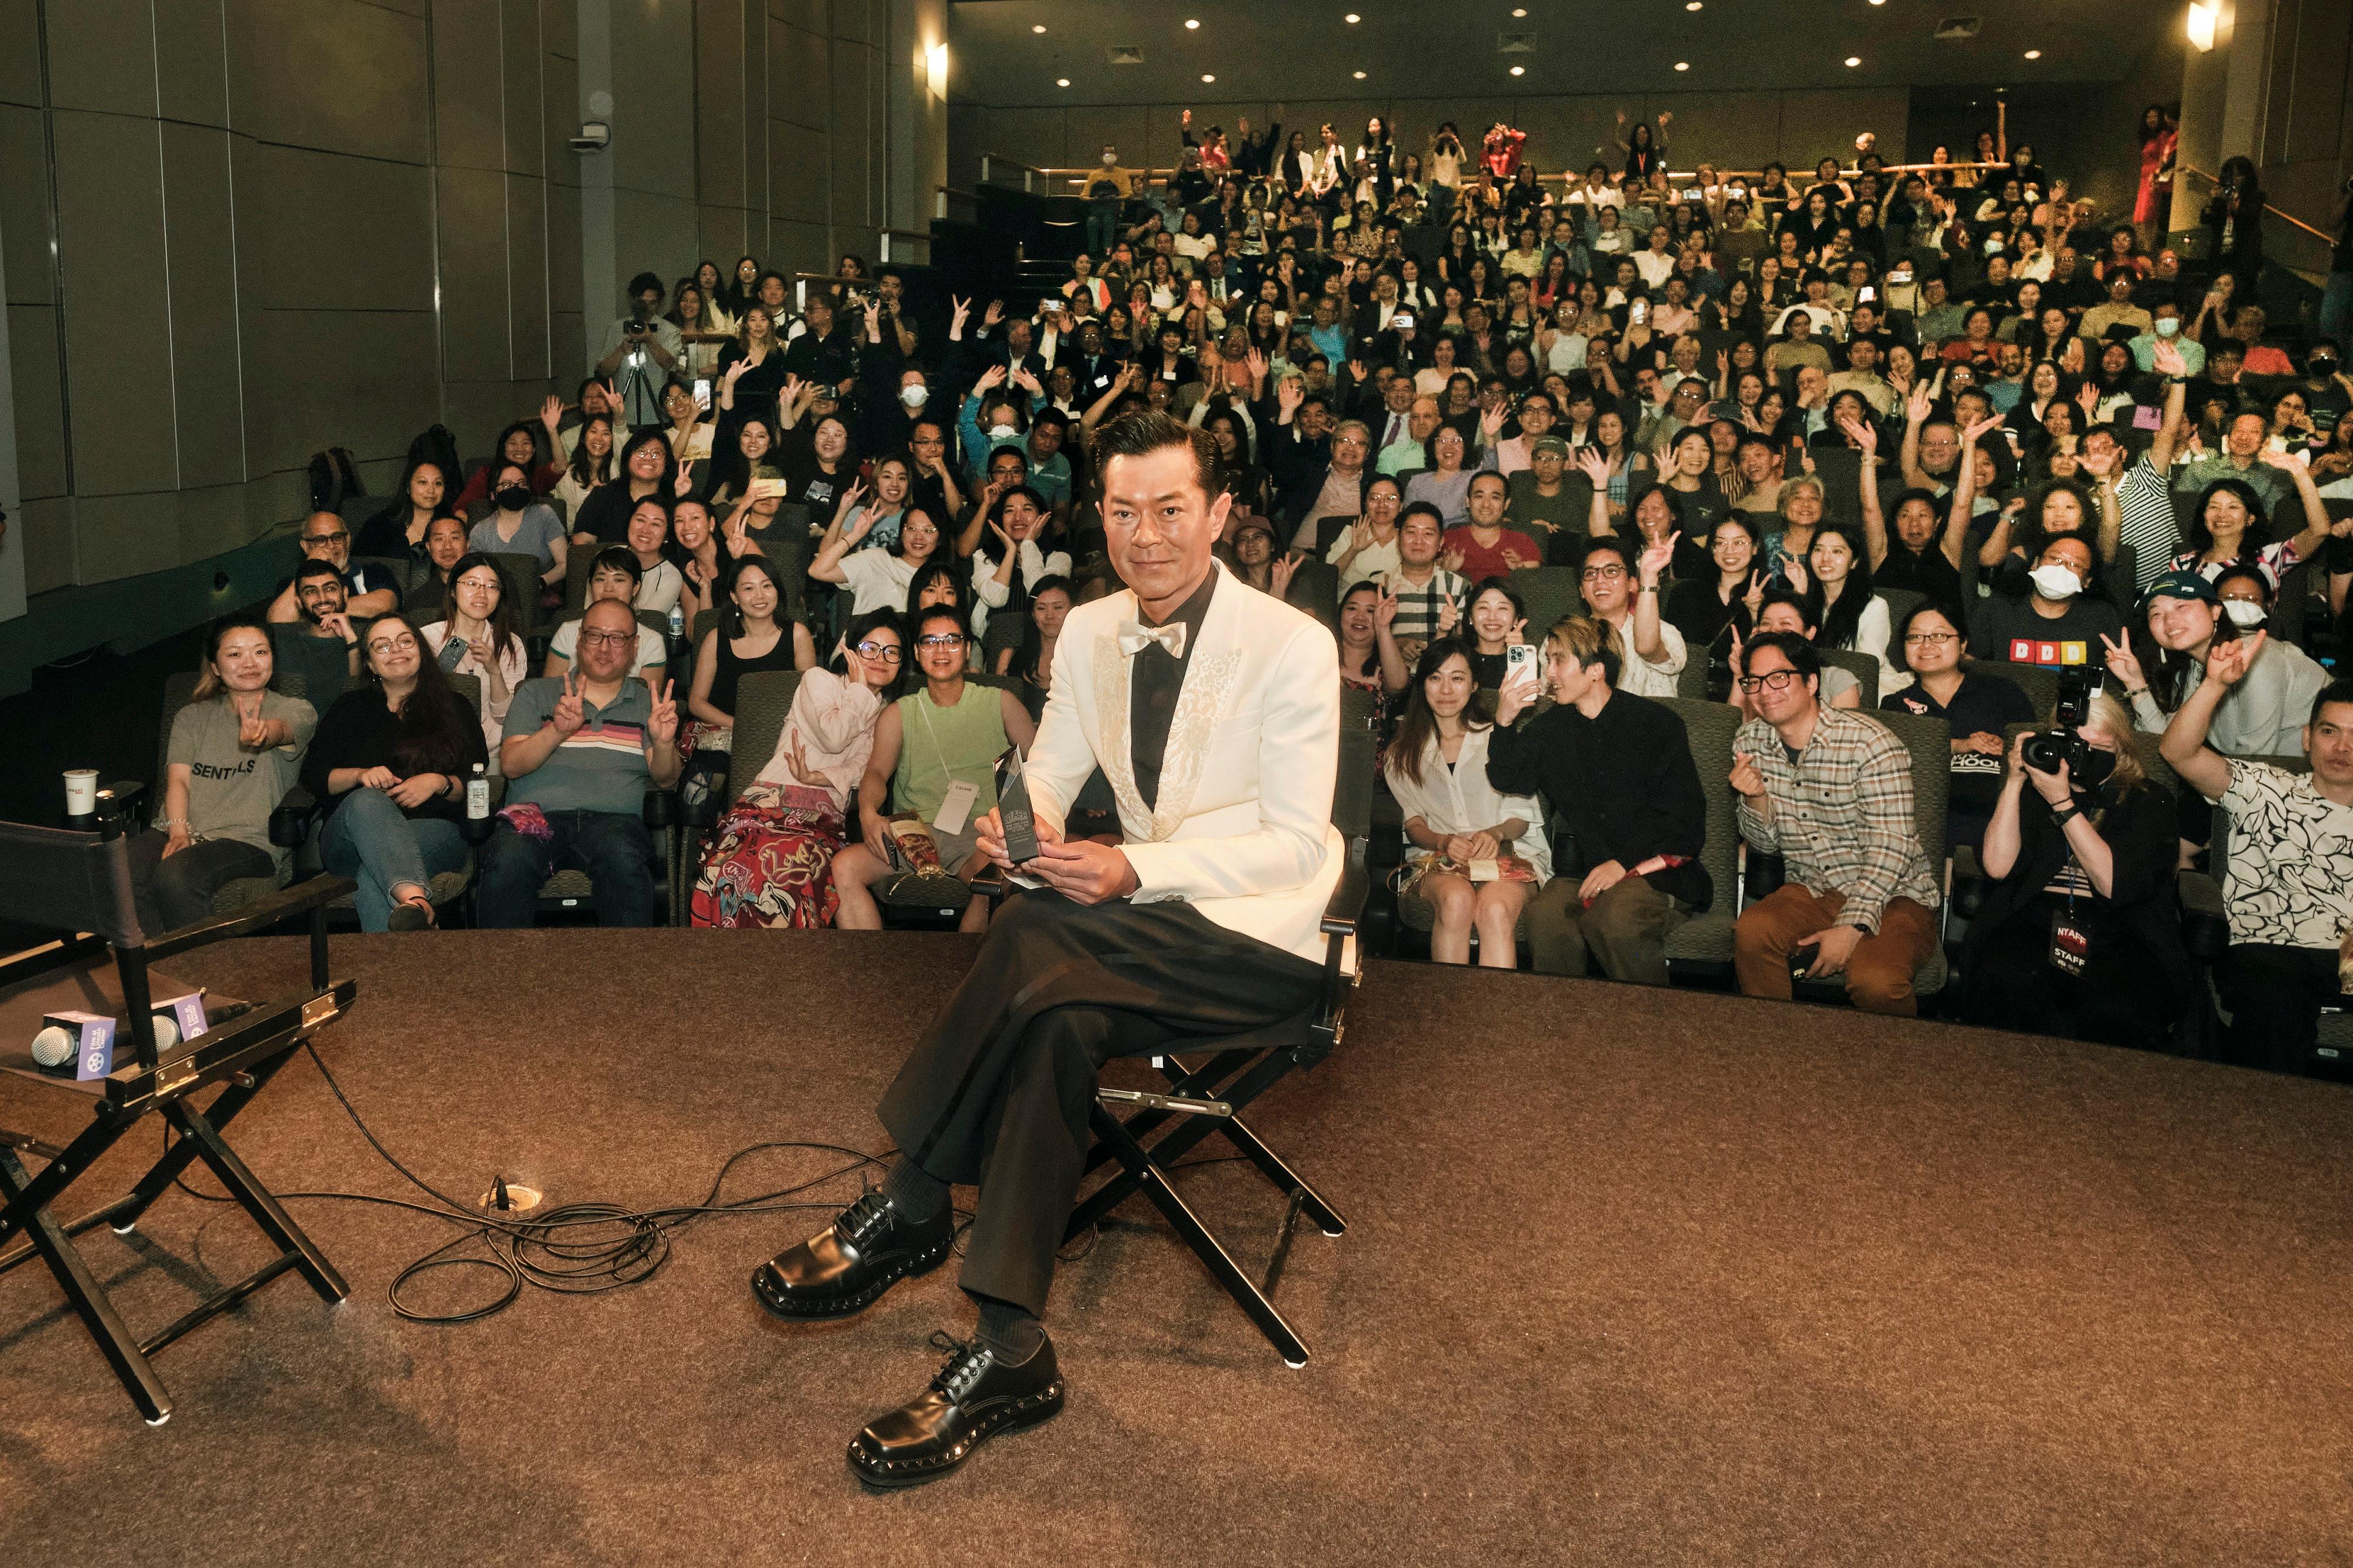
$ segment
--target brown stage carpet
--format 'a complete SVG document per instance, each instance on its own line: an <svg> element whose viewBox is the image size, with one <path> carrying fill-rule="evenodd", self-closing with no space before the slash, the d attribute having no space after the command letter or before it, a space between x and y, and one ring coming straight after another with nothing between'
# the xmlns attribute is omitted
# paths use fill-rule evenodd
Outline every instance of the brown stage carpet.
<svg viewBox="0 0 2353 1568"><path fill-rule="evenodd" d="M926 1336L970 1322L950 1268L897 1290L860 1321L797 1329L765 1318L744 1288L754 1261L816 1226L800 1215L716 1219L689 1229L649 1284L587 1300L532 1293L489 1321L442 1329L396 1320L385 1298L394 1270L451 1233L426 1217L323 1200L294 1205L354 1287L332 1310L290 1276L159 1358L178 1414L145 1429L37 1265L0 1279L0 1559L34 1564L347 1563L2340 1563L2353 1559L2346 1163L2353 1100L2342 1088L2047 1041L1724 998L1388 963L1372 968L1342 1055L1269 1099L1253 1121L1323 1184L1354 1225L1343 1239L1302 1234L1279 1297L1315 1351L1308 1369L1288 1371L1140 1200L1060 1278L1051 1320L1073 1392L1060 1420L988 1447L955 1478L902 1495L862 1493L842 1450L865 1418L915 1392L936 1363ZM363 998L324 1052L377 1134L431 1181L478 1193L493 1166L543 1184L554 1201L694 1202L730 1151L773 1137L884 1147L869 1108L972 949L955 936L585 931L336 939ZM259 1251L241 1216L171 1194L130 1244L97 1232L90 1249L137 1327L177 1315L188 1283L241 1275ZM272 1185L408 1195L299 1059L242 1127L241 1149ZM1266 1257L1278 1203L1250 1171L1229 1163L1185 1177L1249 1267ZM301 983L298 946L254 941L185 966L227 992L259 996ZM79 1116L58 1092L0 1078L0 1123L62 1138ZM748 1195L827 1167L803 1152L747 1160L731 1191ZM480 1296L491 1277L461 1269L417 1290L425 1303Z"/></svg>

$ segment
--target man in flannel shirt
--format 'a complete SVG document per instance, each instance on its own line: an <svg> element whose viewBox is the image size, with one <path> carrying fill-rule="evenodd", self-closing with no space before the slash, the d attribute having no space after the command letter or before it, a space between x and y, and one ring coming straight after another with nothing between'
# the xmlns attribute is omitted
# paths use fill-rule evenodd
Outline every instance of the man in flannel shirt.
<svg viewBox="0 0 2353 1568"><path fill-rule="evenodd" d="M1398 609L1391 630L1409 666L1414 664L1430 639L1451 633L1466 612L1469 584L1463 576L1439 563L1444 530L1442 515L1435 506L1421 501L1407 508L1398 521L1399 570L1387 576L1387 587L1398 597Z"/></svg>
<svg viewBox="0 0 2353 1568"><path fill-rule="evenodd" d="M1731 784L1740 796L1736 819L1752 851L1784 857L1786 882L1741 914L1735 928L1735 968L1744 994L1790 999L1795 953L1810 950L1809 979L1843 974L1852 1003L1864 1011L1905 1016L1915 1014L1914 975L1937 942L1938 879L1915 831L1910 752L1885 727L1859 712L1831 709L1819 703L1820 658L1811 645L1792 633L1753 637L1746 646L1739 685L1751 718L1736 733Z"/></svg>

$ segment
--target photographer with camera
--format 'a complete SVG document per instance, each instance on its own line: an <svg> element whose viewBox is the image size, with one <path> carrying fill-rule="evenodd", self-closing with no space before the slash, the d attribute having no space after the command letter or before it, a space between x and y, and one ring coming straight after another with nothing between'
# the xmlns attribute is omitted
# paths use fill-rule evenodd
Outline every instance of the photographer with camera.
<svg viewBox="0 0 2353 1568"><path fill-rule="evenodd" d="M2087 669L2063 677L2054 728L2017 736L2010 747L2008 774L1984 836L1980 860L1991 884L1970 927L1961 960L1960 1015L1970 1023L2149 1049L2166 1048L2174 1022L2183 1016L2194 974L2179 935L2174 803L2168 791L2147 779L2130 718L2114 699L2095 692Z"/></svg>
<svg viewBox="0 0 2353 1568"><path fill-rule="evenodd" d="M2231 852L2223 888L2231 942L2217 975L2222 1000L2232 1013L2229 1039L2231 1058L2242 1065L2301 1072L2310 1061L2321 1006L2338 1003L2353 957L2353 680L2335 680L2315 697L2300 738L2313 771L2304 775L2256 761L2225 758L2206 742L2219 707L2253 666L2268 637L2260 632L2211 648L2200 683L2182 703L2160 742L2160 753L2186 783L2230 814Z"/></svg>
<svg viewBox="0 0 2353 1568"><path fill-rule="evenodd" d="M629 282L630 313L616 321L608 331L597 371L614 388L622 404L617 416L635 427L658 427L666 423L660 395L667 378L682 363L683 344L678 327L661 316L667 291L657 274L643 271Z"/></svg>

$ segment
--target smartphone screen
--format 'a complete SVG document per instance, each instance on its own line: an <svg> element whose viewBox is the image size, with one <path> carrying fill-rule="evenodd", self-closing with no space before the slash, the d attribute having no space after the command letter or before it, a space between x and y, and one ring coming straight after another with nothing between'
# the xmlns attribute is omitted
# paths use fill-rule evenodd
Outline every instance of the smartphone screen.
<svg viewBox="0 0 2353 1568"><path fill-rule="evenodd" d="M698 378L693 384L693 395L699 408L706 414L710 411L712 405L712 384L709 378Z"/></svg>

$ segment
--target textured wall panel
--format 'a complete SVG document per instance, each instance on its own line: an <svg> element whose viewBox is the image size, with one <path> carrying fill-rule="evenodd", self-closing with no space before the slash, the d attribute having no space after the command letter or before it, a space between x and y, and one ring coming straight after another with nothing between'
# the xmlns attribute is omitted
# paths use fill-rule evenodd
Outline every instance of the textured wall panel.
<svg viewBox="0 0 2353 1568"><path fill-rule="evenodd" d="M0 0L0 102L37 108L42 104L41 65L37 45L38 26L37 0Z"/></svg>
<svg viewBox="0 0 2353 1568"><path fill-rule="evenodd" d="M509 378L509 304L507 297L507 206L504 176L497 173L444 166L438 171L439 248L443 335L442 372L448 379L476 381Z"/></svg>
<svg viewBox="0 0 2353 1568"><path fill-rule="evenodd" d="M168 122L163 126L164 206L168 258L173 423L177 440L178 484L185 488L235 484L245 478L241 414L241 383L228 140L226 132Z"/></svg>
<svg viewBox="0 0 2353 1568"><path fill-rule="evenodd" d="M227 95L224 16L220 0L152 0L156 57L162 65L159 83L162 118L218 128L227 123Z"/></svg>
<svg viewBox="0 0 2353 1568"><path fill-rule="evenodd" d="M773 120L822 132L829 125L832 104L831 44L821 35L779 25L772 29L769 40L767 86L769 116Z"/></svg>
<svg viewBox="0 0 2353 1568"><path fill-rule="evenodd" d="M427 85L427 33L420 16L359 0L225 0L229 16L229 98L232 127L257 140L414 163L427 162L431 118Z"/></svg>
<svg viewBox="0 0 2353 1568"><path fill-rule="evenodd" d="M75 492L82 496L172 489L175 482L170 441L157 439L158 389L170 357L160 153L156 122L105 115L61 111L54 118L58 176L60 247L71 281L65 293L67 374L72 400L69 428Z"/></svg>
<svg viewBox="0 0 2353 1568"><path fill-rule="evenodd" d="M47 305L10 305L7 309L19 489L24 498L63 496L67 484L62 368L58 344L58 311Z"/></svg>
<svg viewBox="0 0 2353 1568"><path fill-rule="evenodd" d="M549 282L546 187L543 182L511 177L506 182L507 222L506 262L511 363L508 374L517 379L546 378L551 373L548 347ZM577 254L576 241L570 247Z"/></svg>
<svg viewBox="0 0 2353 1568"><path fill-rule="evenodd" d="M873 183L881 163L878 152L879 109L872 103L869 88L873 52L863 46L837 43L833 56L833 133L831 139L830 211L834 223L863 226L872 225L879 214Z"/></svg>
<svg viewBox="0 0 2353 1568"><path fill-rule="evenodd" d="M437 0L431 14L435 142L434 155L442 166L495 171L505 166L501 0Z"/></svg>
<svg viewBox="0 0 2353 1568"><path fill-rule="evenodd" d="M53 107L133 116L152 115L156 104L156 58L149 0L71 0L70 5L49 5L47 19L49 101Z"/></svg>
<svg viewBox="0 0 2353 1568"><path fill-rule="evenodd" d="M537 177L545 174L545 162L541 138L544 117L542 100L543 67L537 0L500 0L501 20L500 32L503 121L502 168L512 174Z"/></svg>
<svg viewBox="0 0 2353 1568"><path fill-rule="evenodd" d="M4 265L8 304L50 303L54 297L52 237L47 154L43 119L37 109L0 104L0 265Z"/></svg>
<svg viewBox="0 0 2353 1568"><path fill-rule="evenodd" d="M265 309L430 310L434 300L432 186L428 169L316 151L253 143L238 139L234 147L240 259L253 282L252 304Z"/></svg>

